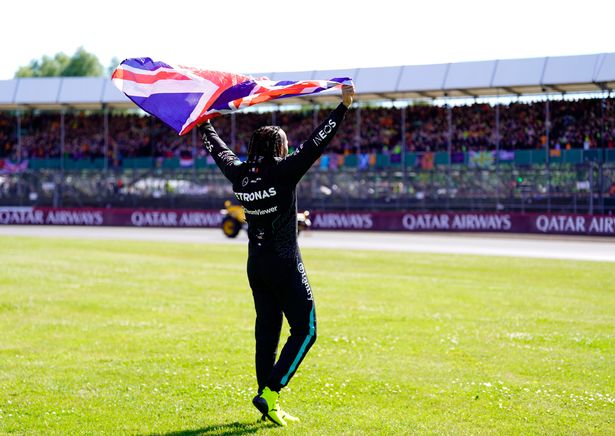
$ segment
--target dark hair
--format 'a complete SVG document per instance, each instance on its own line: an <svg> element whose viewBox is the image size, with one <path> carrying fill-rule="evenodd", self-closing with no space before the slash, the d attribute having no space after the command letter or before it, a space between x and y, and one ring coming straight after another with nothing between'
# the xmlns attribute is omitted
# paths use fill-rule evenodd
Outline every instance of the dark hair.
<svg viewBox="0 0 615 436"><path fill-rule="evenodd" d="M281 157L283 144L282 136L280 133L280 127L276 126L264 126L255 130L250 139L248 151L248 161L254 164L258 163L262 161L272 160L276 157Z"/></svg>

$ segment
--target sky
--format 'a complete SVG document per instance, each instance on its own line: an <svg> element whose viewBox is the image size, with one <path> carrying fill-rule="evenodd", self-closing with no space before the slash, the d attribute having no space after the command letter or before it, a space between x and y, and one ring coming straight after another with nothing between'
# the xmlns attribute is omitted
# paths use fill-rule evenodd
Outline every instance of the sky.
<svg viewBox="0 0 615 436"><path fill-rule="evenodd" d="M269 0L265 2L238 0L215 1L67 0L42 1L20 0L3 2L0 29L0 80L13 78L16 70L32 60L62 52L71 55L81 46L98 57L106 70L113 58L150 57L156 60L208 69L247 73L260 73L406 65L615 52L612 22L615 16L615 1L610 0L534 0L498 1L468 0L463 1L435 0L424 1L388 0L347 2L316 0L305 1Z"/></svg>

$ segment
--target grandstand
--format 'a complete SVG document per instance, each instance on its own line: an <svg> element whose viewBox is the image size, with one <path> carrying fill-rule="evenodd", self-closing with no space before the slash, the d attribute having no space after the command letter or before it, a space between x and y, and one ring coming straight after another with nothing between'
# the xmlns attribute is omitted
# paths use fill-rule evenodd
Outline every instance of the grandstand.
<svg viewBox="0 0 615 436"><path fill-rule="evenodd" d="M615 210L615 102L611 93L615 82L615 53L591 55L411 66L264 74L275 80L320 79L345 76L354 77L359 100L327 153L301 187L302 207L329 209L487 210L593 212L609 213ZM5 159L0 188L0 205L196 207L218 207L231 193L201 149L195 133L180 137L154 118L135 113L133 104L105 78L49 78L0 81L0 159ZM264 110L235 114L215 120L216 128L240 156L245 154L250 133L257 125L280 124L289 134L290 147L298 145L336 98L327 94L307 98L284 99Z"/></svg>

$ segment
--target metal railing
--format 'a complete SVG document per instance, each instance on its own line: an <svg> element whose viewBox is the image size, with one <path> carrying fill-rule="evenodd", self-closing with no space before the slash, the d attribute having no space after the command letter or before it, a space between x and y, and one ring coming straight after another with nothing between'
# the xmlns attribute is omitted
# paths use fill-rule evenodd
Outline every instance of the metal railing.
<svg viewBox="0 0 615 436"><path fill-rule="evenodd" d="M581 165L570 165L521 167L510 165L487 169L449 166L428 170L409 169L405 171L393 169L362 171L356 169L330 170L312 169L301 182L298 188L299 207L323 210L447 210L532 212L615 213L615 164L586 163ZM32 170L17 174L0 174L0 206L103 207L128 207L205 209L222 207L224 200L234 198L230 184L216 168L194 170L164 169L128 169L117 171L84 170L80 171Z"/></svg>

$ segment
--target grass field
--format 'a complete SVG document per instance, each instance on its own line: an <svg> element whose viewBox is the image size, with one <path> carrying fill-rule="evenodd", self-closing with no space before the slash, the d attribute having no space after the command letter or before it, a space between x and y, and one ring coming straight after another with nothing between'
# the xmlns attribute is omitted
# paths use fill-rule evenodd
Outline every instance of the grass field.
<svg viewBox="0 0 615 436"><path fill-rule="evenodd" d="M253 306L245 275L245 248L236 246L17 238L0 238L0 433L55 434L345 434L529 434L615 434L615 264L510 258L316 250L304 250L304 259L316 297L319 328L317 341L281 399L285 408L302 418L302 422L282 430L256 421L258 416L250 401L256 390L253 366Z"/></svg>

